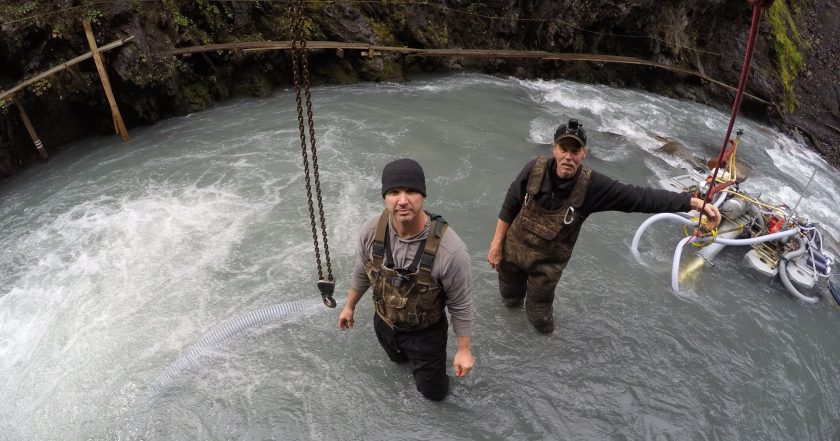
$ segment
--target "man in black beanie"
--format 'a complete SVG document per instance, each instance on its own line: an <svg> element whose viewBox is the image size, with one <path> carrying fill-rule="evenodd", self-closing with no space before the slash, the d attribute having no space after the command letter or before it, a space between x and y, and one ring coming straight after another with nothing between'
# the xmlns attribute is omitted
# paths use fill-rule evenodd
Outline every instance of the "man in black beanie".
<svg viewBox="0 0 840 441"><path fill-rule="evenodd" d="M442 401L448 393L449 381L446 371L447 319L444 311L448 309L458 346L453 362L454 374L459 377L466 376L473 367L474 358L471 352L471 340L473 313L471 268L468 250L463 242L442 217L423 210L426 193L425 177L422 167L413 159L399 159L389 163L383 168L381 192L385 203L385 211L371 218L363 225L359 236L356 262L346 303L340 313L338 324L342 331L353 327L355 307L368 288L373 287L374 327L379 343L393 362L408 362L411 366L417 389L429 400Z"/></svg>

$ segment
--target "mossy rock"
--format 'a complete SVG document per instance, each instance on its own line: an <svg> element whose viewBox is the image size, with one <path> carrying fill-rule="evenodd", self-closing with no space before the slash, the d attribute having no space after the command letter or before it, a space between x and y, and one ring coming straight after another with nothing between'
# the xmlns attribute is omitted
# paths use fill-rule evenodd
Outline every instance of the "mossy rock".
<svg viewBox="0 0 840 441"><path fill-rule="evenodd" d="M785 2L780 1L773 4L767 11L767 16L773 39L773 49L776 56L777 65L783 88L784 98L784 106L789 113L793 113L798 105L795 96L794 83L805 66L804 58L801 51L805 46L794 23L792 12Z"/></svg>
<svg viewBox="0 0 840 441"><path fill-rule="evenodd" d="M231 93L228 85L224 82L219 80L215 80L211 79L210 89L217 100L219 101L227 99L231 97Z"/></svg>
<svg viewBox="0 0 840 441"><path fill-rule="evenodd" d="M328 61L323 64L317 66L314 72L313 72L316 77L320 78L329 83L338 84L352 84L359 81L359 77L351 64L346 60L338 60L336 61Z"/></svg>
<svg viewBox="0 0 840 441"><path fill-rule="evenodd" d="M253 70L236 77L235 81L234 90L236 95L245 95L257 97L266 97L272 95L273 86L270 80L264 73L255 71Z"/></svg>
<svg viewBox="0 0 840 441"><path fill-rule="evenodd" d="M211 106L214 101L207 84L205 83L192 83L180 90L183 92L175 97L175 107L181 111L175 113L194 113L205 109Z"/></svg>
<svg viewBox="0 0 840 441"><path fill-rule="evenodd" d="M387 81L400 82L405 80L405 73L401 65L393 59L376 58L362 62L358 69L360 76L365 80L378 82Z"/></svg>

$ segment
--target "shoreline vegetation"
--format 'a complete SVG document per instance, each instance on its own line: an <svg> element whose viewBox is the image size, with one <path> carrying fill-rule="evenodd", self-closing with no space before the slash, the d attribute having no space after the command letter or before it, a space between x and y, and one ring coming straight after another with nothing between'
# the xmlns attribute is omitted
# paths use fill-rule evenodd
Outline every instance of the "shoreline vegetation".
<svg viewBox="0 0 840 441"><path fill-rule="evenodd" d="M209 44L289 39L288 2L183 0L138 1L0 0L0 90L7 90L27 79L90 50L81 21L90 20L98 47L133 36L131 41L102 55L120 112L128 129L204 109L236 96L269 96L274 89L292 86L289 51L217 51L184 56L171 54L172 49ZM427 49L523 50L633 57L696 72L732 85L737 84L751 13L746 0L739 8L725 1L690 0L667 6L653 0L618 1L598 0L598 8L587 8L584 0L570 0L571 8L552 0L538 0L522 6L475 3L384 0L380 2L319 0L305 2L305 39ZM764 14L747 92L761 99L743 101L742 114L779 128L815 149L834 166L840 167L840 123L838 71L840 8L829 0L777 0ZM414 57L398 53L314 49L309 53L309 69L313 85L407 80L420 73L478 72L522 78L564 79L638 89L729 110L734 93L711 82L653 67L584 61L451 57ZM114 122L94 61L84 61L32 84L0 105L0 180L40 159L16 104L24 109L49 153L60 150L65 144L94 135L113 133Z"/></svg>

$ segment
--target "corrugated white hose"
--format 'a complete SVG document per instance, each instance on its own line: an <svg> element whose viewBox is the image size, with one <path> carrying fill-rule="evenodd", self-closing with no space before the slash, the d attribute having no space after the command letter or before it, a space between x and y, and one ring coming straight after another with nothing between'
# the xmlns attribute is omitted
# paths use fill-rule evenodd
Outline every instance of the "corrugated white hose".
<svg viewBox="0 0 840 441"><path fill-rule="evenodd" d="M172 362L150 387L156 393L162 392L174 384L183 372L200 366L199 358L210 349L218 346L248 329L259 327L269 323L284 321L294 314L319 303L315 298L310 298L272 305L249 312L212 329L180 355L177 359Z"/></svg>

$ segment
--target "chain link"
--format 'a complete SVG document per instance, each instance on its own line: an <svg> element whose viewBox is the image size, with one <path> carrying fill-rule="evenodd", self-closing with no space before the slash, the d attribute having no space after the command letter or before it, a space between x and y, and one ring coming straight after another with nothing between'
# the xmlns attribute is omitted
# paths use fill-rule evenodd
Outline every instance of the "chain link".
<svg viewBox="0 0 840 441"><path fill-rule="evenodd" d="M312 159L312 163L321 228L325 259L327 267L328 279L333 280L328 243L325 217L324 212L319 172L312 107L310 87L310 78L308 70L308 57L303 56L301 61L304 79L304 86L307 110L308 125ZM306 52L306 40L302 38L301 45L304 55Z"/></svg>
<svg viewBox="0 0 840 441"><path fill-rule="evenodd" d="M329 281L333 280L327 237L326 222L324 213L317 156L308 67L306 41L304 37L304 9L302 0L292 0L289 4L291 55L292 68L295 87L295 94L304 171L307 198L310 221L319 279L324 280L312 195L312 189L306 139L306 133L301 92L301 75L303 78L304 93L306 101L306 115L307 119L313 170L324 249Z"/></svg>

